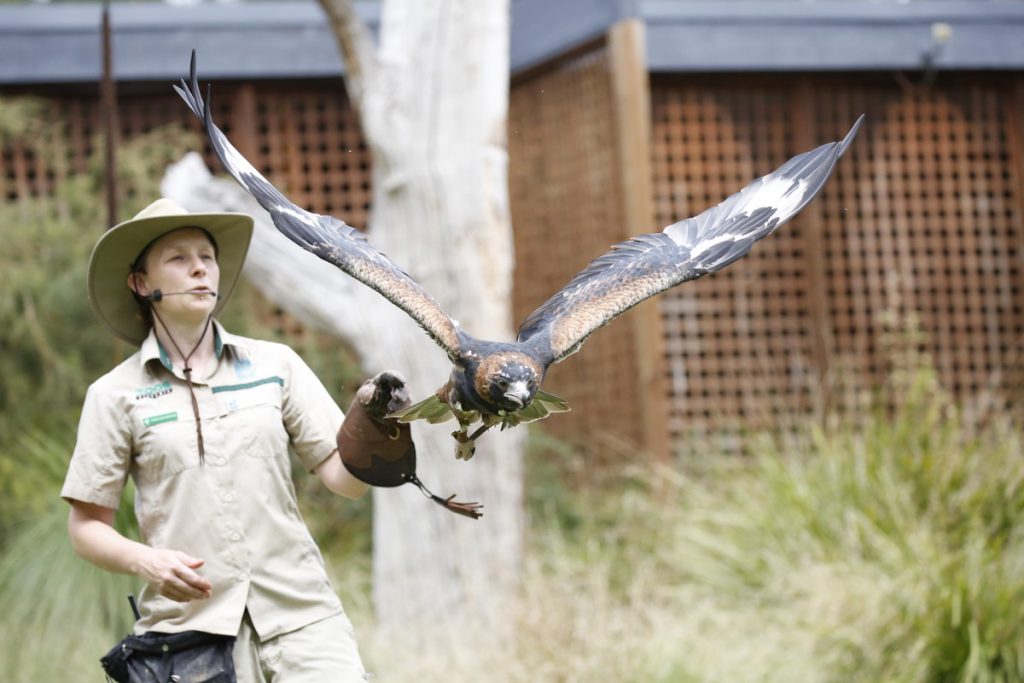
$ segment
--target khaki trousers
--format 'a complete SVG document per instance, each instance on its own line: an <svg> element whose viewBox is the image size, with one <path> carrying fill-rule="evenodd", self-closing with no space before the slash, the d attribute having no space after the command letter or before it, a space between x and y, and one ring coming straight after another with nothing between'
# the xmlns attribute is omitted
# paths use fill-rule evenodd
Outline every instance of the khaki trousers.
<svg viewBox="0 0 1024 683"><path fill-rule="evenodd" d="M242 622L234 649L234 660L238 683L363 683L367 678L359 653L352 624L343 612L293 631L260 642L246 611Z"/></svg>

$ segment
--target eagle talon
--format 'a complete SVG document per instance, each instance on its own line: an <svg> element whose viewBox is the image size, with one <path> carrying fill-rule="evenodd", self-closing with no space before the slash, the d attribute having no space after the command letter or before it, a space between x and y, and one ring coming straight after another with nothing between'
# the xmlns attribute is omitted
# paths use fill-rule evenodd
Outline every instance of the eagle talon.
<svg viewBox="0 0 1024 683"><path fill-rule="evenodd" d="M475 453L475 439L469 436L465 425L458 430L451 433L452 437L458 442L456 453L456 459L463 460L468 460L472 458Z"/></svg>
<svg viewBox="0 0 1024 683"><path fill-rule="evenodd" d="M471 440L463 442L459 442L456 453L456 459L466 460L467 461L473 457L475 453L475 441Z"/></svg>

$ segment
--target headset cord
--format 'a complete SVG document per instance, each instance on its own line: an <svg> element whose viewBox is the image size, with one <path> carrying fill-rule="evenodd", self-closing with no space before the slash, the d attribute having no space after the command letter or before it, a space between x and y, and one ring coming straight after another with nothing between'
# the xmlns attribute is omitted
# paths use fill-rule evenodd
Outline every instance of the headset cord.
<svg viewBox="0 0 1024 683"><path fill-rule="evenodd" d="M190 359L204 339L212 320L212 315L208 317L202 333L192 350L186 356L180 349L170 332L167 326L156 311L155 307L151 307L153 314L163 327L169 339L177 352L183 359L183 370L189 391L195 419L199 460L201 465L205 464L205 451L203 437L201 429L201 420L198 403L195 393L192 378L192 368L189 363Z"/></svg>

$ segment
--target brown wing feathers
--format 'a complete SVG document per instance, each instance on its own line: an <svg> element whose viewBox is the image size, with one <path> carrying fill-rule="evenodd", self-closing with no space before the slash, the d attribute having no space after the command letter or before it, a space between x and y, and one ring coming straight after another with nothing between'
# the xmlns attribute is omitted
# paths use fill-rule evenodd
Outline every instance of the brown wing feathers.
<svg viewBox="0 0 1024 683"><path fill-rule="evenodd" d="M862 116L842 141L830 143L792 158L774 172L756 180L718 205L693 218L689 218L667 227L662 233L642 235L616 245L608 252L592 262L567 285L528 316L519 330L519 341L529 344L550 362L556 362L575 352L593 332L636 304L673 286L723 268L748 253L752 246L798 212L820 191L839 158L853 139L862 121Z"/></svg>
<svg viewBox="0 0 1024 683"><path fill-rule="evenodd" d="M201 94L196 73L195 51L192 54L190 81L174 88L196 116L203 120L212 145L225 168L259 203L269 214L276 228L293 242L322 259L331 263L379 293L408 314L453 358L459 354L460 342L456 324L424 289L384 255L371 246L364 235L339 219L306 211L290 201L255 169L234 147L212 120L209 95L204 99Z"/></svg>

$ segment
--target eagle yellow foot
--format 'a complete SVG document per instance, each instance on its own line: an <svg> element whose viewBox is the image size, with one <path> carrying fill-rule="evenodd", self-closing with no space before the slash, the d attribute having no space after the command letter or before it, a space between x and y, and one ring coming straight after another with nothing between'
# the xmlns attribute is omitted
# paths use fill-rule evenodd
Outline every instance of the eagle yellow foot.
<svg viewBox="0 0 1024 683"><path fill-rule="evenodd" d="M469 461L475 453L475 439L469 436L466 427L451 433L457 442L456 459Z"/></svg>

